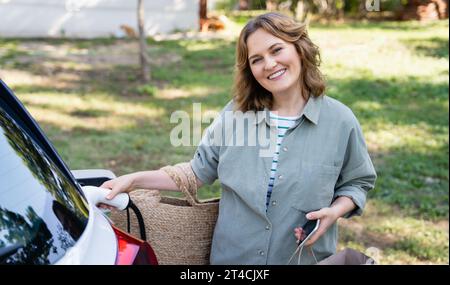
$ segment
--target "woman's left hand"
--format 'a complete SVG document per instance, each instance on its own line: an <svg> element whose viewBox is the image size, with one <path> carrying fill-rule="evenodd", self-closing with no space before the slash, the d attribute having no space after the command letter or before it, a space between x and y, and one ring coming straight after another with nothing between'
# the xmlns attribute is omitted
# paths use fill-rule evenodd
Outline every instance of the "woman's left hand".
<svg viewBox="0 0 450 285"><path fill-rule="evenodd" d="M305 244L305 246L310 246L314 244L327 230L331 225L335 223L339 216L334 209L329 207L325 207L317 211L311 212L306 215L307 220L313 220L320 219L320 224L317 230ZM297 240L305 239L303 231L304 230L299 227L294 229L294 233Z"/></svg>

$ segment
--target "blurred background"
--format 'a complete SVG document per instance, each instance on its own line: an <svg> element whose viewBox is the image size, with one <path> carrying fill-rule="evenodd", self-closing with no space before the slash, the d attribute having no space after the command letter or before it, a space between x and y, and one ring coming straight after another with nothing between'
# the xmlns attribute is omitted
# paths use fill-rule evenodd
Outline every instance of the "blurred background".
<svg viewBox="0 0 450 285"><path fill-rule="evenodd" d="M308 24L309 36L320 47L322 59L321 68L327 79L327 95L341 101L352 109L360 121L379 178L375 189L369 193L367 208L363 216L341 221L339 248L351 247L375 257L382 264L449 264L449 182L448 143L449 111L448 0L306 0L302 1L210 0L78 0L0 0L0 77L19 97L47 134L71 169L102 168L111 169L118 175L190 160L196 147L171 147L170 132L176 124L170 124L170 115L177 110L183 110L192 115L192 103L202 103L202 112L220 110L231 98L236 38L243 26L250 18L268 11L279 11ZM200 190L201 199L220 196L220 186L217 182Z"/></svg>

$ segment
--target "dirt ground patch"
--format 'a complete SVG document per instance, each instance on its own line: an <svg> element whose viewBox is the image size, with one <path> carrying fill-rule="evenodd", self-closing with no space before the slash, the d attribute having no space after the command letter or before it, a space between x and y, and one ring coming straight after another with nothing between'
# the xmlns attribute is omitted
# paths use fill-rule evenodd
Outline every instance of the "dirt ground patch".
<svg viewBox="0 0 450 285"><path fill-rule="evenodd" d="M119 40L112 44L101 44L97 45L91 44L85 47L79 44L70 42L59 44L54 44L50 39L48 42L40 40L26 40L18 43L14 50L15 56L7 59L2 62L2 68L0 71L0 77L7 82L9 86L32 86L62 88L75 88L87 79L110 77L112 70L126 70L126 67L137 69L139 65L139 47L137 42L132 42L125 40ZM155 68L182 60L181 56L174 53L167 52L161 53L158 47L149 46L148 51L151 66ZM129 80L131 75L125 74L124 79ZM150 56L153 54L157 54L157 56Z"/></svg>

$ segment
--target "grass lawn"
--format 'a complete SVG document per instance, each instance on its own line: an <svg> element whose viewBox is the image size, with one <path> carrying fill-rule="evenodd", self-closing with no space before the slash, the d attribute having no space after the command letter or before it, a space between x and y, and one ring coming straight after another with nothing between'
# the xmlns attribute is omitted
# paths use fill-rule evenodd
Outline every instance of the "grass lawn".
<svg viewBox="0 0 450 285"><path fill-rule="evenodd" d="M435 23L377 23L326 25L313 25L309 32L312 39L320 46L322 53L322 69L328 80L327 95L342 101L352 109L361 123L369 149L379 176L376 187L370 194L364 216L341 221L339 248L352 247L376 256L381 264L449 264L449 234L448 224L449 212L448 142L449 134L449 92L448 20ZM44 129L71 169L96 168L112 169L117 175L189 160L196 147L170 147L169 133L174 126L169 120L172 112L182 109L192 114L192 102L202 103L202 111L219 110L229 101L234 59L234 38L207 40L189 39L181 40L149 41L149 53L152 58L152 83L143 86L138 81L137 44L129 40L104 39L86 40L37 40L0 39L0 76L16 93ZM217 183L199 190L202 198L220 196L220 187Z"/></svg>

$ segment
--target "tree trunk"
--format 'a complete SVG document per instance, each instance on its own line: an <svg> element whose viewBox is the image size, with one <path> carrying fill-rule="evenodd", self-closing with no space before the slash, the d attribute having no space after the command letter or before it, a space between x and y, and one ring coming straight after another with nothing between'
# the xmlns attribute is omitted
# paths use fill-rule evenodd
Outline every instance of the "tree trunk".
<svg viewBox="0 0 450 285"><path fill-rule="evenodd" d="M308 0L297 1L296 13L295 18L299 21L303 23L305 23L308 21L311 4Z"/></svg>
<svg viewBox="0 0 450 285"><path fill-rule="evenodd" d="M199 30L202 31L207 31L207 0L200 0L199 3Z"/></svg>
<svg viewBox="0 0 450 285"><path fill-rule="evenodd" d="M368 11L366 9L366 1L361 1L359 4L359 9L358 18L361 19L367 18L367 15Z"/></svg>
<svg viewBox="0 0 450 285"><path fill-rule="evenodd" d="M150 69L148 57L147 52L147 47L145 31L144 26L145 21L144 18L144 9L143 0L138 0L137 14L139 34L140 57L141 73L141 78L144 83L147 83L150 79Z"/></svg>
<svg viewBox="0 0 450 285"><path fill-rule="evenodd" d="M250 0L239 0L238 4L239 6L239 10L250 10L251 6Z"/></svg>
<svg viewBox="0 0 450 285"><path fill-rule="evenodd" d="M344 18L345 1L343 0L340 0L336 1L337 16L337 20L343 20Z"/></svg>
<svg viewBox="0 0 450 285"><path fill-rule="evenodd" d="M292 14L294 19L296 19L297 9L299 0L292 0L291 3L290 7L289 8Z"/></svg>
<svg viewBox="0 0 450 285"><path fill-rule="evenodd" d="M266 9L270 11L274 11L278 10L278 2L274 0L266 0Z"/></svg>

